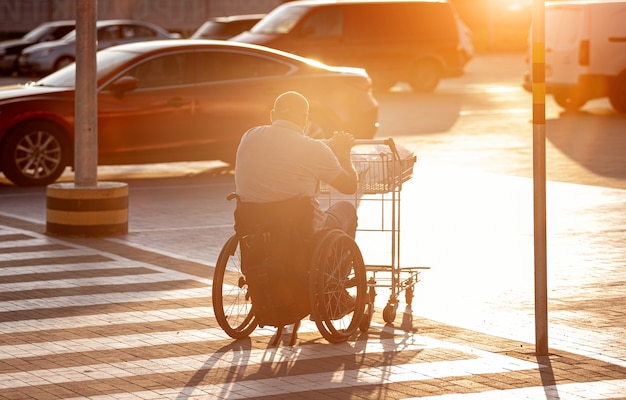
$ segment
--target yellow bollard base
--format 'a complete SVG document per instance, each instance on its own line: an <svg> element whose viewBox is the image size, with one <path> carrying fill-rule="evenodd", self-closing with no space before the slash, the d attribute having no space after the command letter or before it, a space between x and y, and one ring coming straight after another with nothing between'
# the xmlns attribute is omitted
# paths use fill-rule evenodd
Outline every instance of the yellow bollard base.
<svg viewBox="0 0 626 400"><path fill-rule="evenodd" d="M120 235L128 233L128 187L127 183L109 182L98 182L96 187L76 187L74 183L57 183L49 185L46 192L46 210L47 214L46 227L46 233L55 236L94 237Z"/></svg>

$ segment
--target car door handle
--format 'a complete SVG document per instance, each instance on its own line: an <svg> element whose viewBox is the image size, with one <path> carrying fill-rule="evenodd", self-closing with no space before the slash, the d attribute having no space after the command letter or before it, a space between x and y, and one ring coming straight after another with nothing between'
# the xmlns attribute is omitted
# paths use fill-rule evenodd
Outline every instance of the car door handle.
<svg viewBox="0 0 626 400"><path fill-rule="evenodd" d="M180 97L174 97L176 98L172 98L167 101L167 105L174 107L179 107L184 106L190 104L190 101L184 99Z"/></svg>

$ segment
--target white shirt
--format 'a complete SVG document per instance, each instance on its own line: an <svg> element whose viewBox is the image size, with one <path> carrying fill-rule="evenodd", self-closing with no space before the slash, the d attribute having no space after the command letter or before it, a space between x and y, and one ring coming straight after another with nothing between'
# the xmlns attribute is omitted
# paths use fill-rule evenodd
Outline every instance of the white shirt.
<svg viewBox="0 0 626 400"><path fill-rule="evenodd" d="M304 196L314 199L315 210L314 230L318 231L324 225L324 216L317 199L320 189L320 181L329 182L337 178L342 170L341 165L330 148L322 142L305 136L300 128L294 123L284 120L276 120L272 124L253 128L243 135L237 152L235 168L235 177L236 191L243 202L274 202Z"/></svg>

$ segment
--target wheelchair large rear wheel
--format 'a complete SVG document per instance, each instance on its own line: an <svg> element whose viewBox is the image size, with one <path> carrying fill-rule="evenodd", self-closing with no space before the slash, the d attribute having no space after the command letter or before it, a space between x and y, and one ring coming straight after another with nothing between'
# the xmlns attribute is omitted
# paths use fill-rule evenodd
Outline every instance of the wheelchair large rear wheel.
<svg viewBox="0 0 626 400"><path fill-rule="evenodd" d="M364 316L365 307L368 300L366 272L362 255L355 241L343 231L332 229L322 233L312 257L310 281L311 311L313 319L323 337L331 343L338 343L346 341L355 334Z"/></svg>
<svg viewBox="0 0 626 400"><path fill-rule="evenodd" d="M253 332L257 325L253 314L251 302L245 277L241 270L241 255L238 237L234 235L227 240L220 253L215 267L212 285L212 301L215 317L220 327L232 338L239 339L247 337Z"/></svg>

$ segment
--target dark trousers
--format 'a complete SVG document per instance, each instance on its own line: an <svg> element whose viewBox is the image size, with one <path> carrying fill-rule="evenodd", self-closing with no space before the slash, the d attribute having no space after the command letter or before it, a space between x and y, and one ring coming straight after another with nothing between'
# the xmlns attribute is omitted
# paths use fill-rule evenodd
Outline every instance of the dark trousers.
<svg viewBox="0 0 626 400"><path fill-rule="evenodd" d="M350 201L339 201L331 206L325 213L327 217L325 225L326 228L336 228L345 232L354 239L355 237L357 225L357 215L355 206Z"/></svg>

